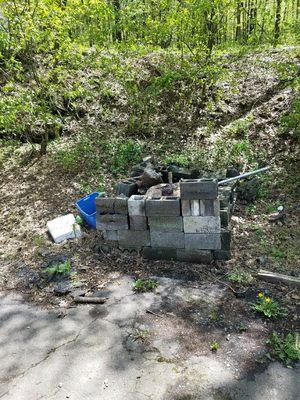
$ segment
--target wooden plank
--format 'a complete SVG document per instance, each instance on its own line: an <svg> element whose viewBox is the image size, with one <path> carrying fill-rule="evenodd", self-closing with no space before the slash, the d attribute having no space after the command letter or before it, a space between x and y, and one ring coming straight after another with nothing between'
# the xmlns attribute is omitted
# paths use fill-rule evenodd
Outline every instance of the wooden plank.
<svg viewBox="0 0 300 400"><path fill-rule="evenodd" d="M257 275L258 279L264 280L270 282L279 282L295 286L300 287L300 278L298 277L293 277L288 275L280 274L265 270L260 270Z"/></svg>
<svg viewBox="0 0 300 400"><path fill-rule="evenodd" d="M103 304L106 302L107 298L95 297L85 297L77 296L79 297L75 297L74 300L75 303L90 304Z"/></svg>

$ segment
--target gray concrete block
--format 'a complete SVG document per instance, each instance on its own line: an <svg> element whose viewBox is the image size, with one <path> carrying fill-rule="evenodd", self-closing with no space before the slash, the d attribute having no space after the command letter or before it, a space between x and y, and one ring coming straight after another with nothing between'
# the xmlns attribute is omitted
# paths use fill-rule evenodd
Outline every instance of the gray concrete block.
<svg viewBox="0 0 300 400"><path fill-rule="evenodd" d="M118 241L118 234L116 230L106 230L104 231L103 232L103 236L106 241Z"/></svg>
<svg viewBox="0 0 300 400"><path fill-rule="evenodd" d="M231 257L231 252L228 250L214 250L213 253L213 258L216 260L223 260L225 261L230 259Z"/></svg>
<svg viewBox="0 0 300 400"><path fill-rule="evenodd" d="M129 215L137 215L144 216L146 215L145 208L145 200L146 200L145 196L139 195L132 195L128 200L128 211Z"/></svg>
<svg viewBox="0 0 300 400"><path fill-rule="evenodd" d="M212 251L208 250L194 250L178 249L177 252L177 260L186 262L197 263L206 263L204 264L210 263L213 259Z"/></svg>
<svg viewBox="0 0 300 400"><path fill-rule="evenodd" d="M198 216L202 215L200 213L200 201L198 200L192 200L190 201L191 207L191 215L194 216Z"/></svg>
<svg viewBox="0 0 300 400"><path fill-rule="evenodd" d="M161 248L149 247L145 247L143 250L143 257L147 259L154 260L176 260L177 256L177 250L173 248Z"/></svg>
<svg viewBox="0 0 300 400"><path fill-rule="evenodd" d="M224 209L220 210L220 214L221 226L223 227L227 227L229 223L230 219L230 206L228 206L227 209Z"/></svg>
<svg viewBox="0 0 300 400"><path fill-rule="evenodd" d="M182 232L183 230L183 222L182 217L165 216L161 216L155 217L156 216L152 217L148 217L148 221L149 227L151 231L164 232Z"/></svg>
<svg viewBox="0 0 300 400"><path fill-rule="evenodd" d="M216 199L218 195L218 184L216 179L207 179L204 178L200 179L184 179L180 181L180 195L181 199L185 200L208 199Z"/></svg>
<svg viewBox="0 0 300 400"><path fill-rule="evenodd" d="M96 219L96 223L97 229L104 231L109 230L128 230L129 228L127 215L115 214L98 214L97 212Z"/></svg>
<svg viewBox="0 0 300 400"><path fill-rule="evenodd" d="M190 217L183 217L184 232L187 233L217 233L221 231L221 226L220 217L201 217L203 216L196 217L192 216Z"/></svg>
<svg viewBox="0 0 300 400"><path fill-rule="evenodd" d="M230 250L231 240L231 231L229 230L222 229L221 234L221 249L229 251Z"/></svg>
<svg viewBox="0 0 300 400"><path fill-rule="evenodd" d="M118 214L128 215L128 197L124 196L118 196L115 198L114 207L114 212Z"/></svg>
<svg viewBox="0 0 300 400"><path fill-rule="evenodd" d="M147 230L148 226L147 225L147 218L146 216L138 215L131 215L130 214L129 219L130 230L140 231Z"/></svg>
<svg viewBox="0 0 300 400"><path fill-rule="evenodd" d="M221 234L219 233L213 233L209 234L185 234L185 249L188 250L214 250L221 249Z"/></svg>
<svg viewBox="0 0 300 400"><path fill-rule="evenodd" d="M152 198L148 198L146 201L146 215L149 216L180 216L180 199L176 197L170 196L166 196L164 197Z"/></svg>
<svg viewBox="0 0 300 400"><path fill-rule="evenodd" d="M203 216L213 216L218 217L220 212L220 203L219 199L207 199L205 200L200 200L200 215Z"/></svg>
<svg viewBox="0 0 300 400"><path fill-rule="evenodd" d="M184 233L178 232L156 232L150 231L151 245L153 247L157 247L157 248L161 247L170 248L184 248L185 243L184 238Z"/></svg>
<svg viewBox="0 0 300 400"><path fill-rule="evenodd" d="M141 231L123 230L119 230L118 233L119 246L123 248L132 248L139 249L145 247L150 246L150 236L149 231Z"/></svg>
<svg viewBox="0 0 300 400"><path fill-rule="evenodd" d="M138 187L138 186L135 180L133 179L127 179L129 180L125 180L117 184L116 189L116 194L118 195L123 194L128 197L132 196L132 195L137 193Z"/></svg>
<svg viewBox="0 0 300 400"><path fill-rule="evenodd" d="M191 213L191 204L190 200L181 200L181 208L182 216L189 216L193 215Z"/></svg>
<svg viewBox="0 0 300 400"><path fill-rule="evenodd" d="M104 214L108 213L112 213L116 212L114 210L115 198L107 197L99 197L95 199L96 209L98 213Z"/></svg>

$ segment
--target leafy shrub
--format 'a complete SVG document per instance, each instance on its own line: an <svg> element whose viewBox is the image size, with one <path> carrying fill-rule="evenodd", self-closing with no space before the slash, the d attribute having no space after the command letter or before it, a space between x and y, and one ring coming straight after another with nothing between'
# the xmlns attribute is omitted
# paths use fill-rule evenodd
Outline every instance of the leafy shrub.
<svg viewBox="0 0 300 400"><path fill-rule="evenodd" d="M241 285L245 285L250 283L253 279L252 275L249 272L241 270L233 270L229 275L229 279L230 281Z"/></svg>
<svg viewBox="0 0 300 400"><path fill-rule="evenodd" d="M281 118L281 126L284 133L289 133L297 139L300 140L300 97L299 97L295 99L291 109L291 112Z"/></svg>
<svg viewBox="0 0 300 400"><path fill-rule="evenodd" d="M128 169L129 165L136 163L141 159L142 152L142 148L140 144L136 141L132 139L115 139L108 143L108 151L111 157L111 162L112 172L116 173L120 173L124 172Z"/></svg>
<svg viewBox="0 0 300 400"><path fill-rule="evenodd" d="M280 316L285 316L287 313L286 309L280 306L278 302L266 296L261 292L260 292L257 297L257 301L256 303L252 303L251 308L251 309L264 315L269 318L273 318L272 317L276 318Z"/></svg>
<svg viewBox="0 0 300 400"><path fill-rule="evenodd" d="M145 292L154 290L158 285L157 281L153 279L137 279L134 283L133 288L135 292Z"/></svg>
<svg viewBox="0 0 300 400"><path fill-rule="evenodd" d="M280 359L283 362L288 365L292 362L300 361L300 347L299 334L295 333L290 333L285 336L280 336L277 332L273 332L267 342L271 350L271 354L268 355L272 358L273 357Z"/></svg>
<svg viewBox="0 0 300 400"><path fill-rule="evenodd" d="M69 260L64 261L66 262L59 263L49 267L45 268L44 272L50 275L68 275L70 274L71 266L71 261Z"/></svg>
<svg viewBox="0 0 300 400"><path fill-rule="evenodd" d="M188 167L189 165L189 159L186 155L182 154L174 154L166 157L164 162L167 166L171 165L175 165L181 167Z"/></svg>

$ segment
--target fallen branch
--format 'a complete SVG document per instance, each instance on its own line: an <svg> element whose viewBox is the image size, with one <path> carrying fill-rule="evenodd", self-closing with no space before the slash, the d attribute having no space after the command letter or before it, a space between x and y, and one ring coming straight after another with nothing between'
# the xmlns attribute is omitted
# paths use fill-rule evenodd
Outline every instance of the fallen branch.
<svg viewBox="0 0 300 400"><path fill-rule="evenodd" d="M163 318L163 316L152 311L147 309L146 312L147 313L148 313L160 318Z"/></svg>
<svg viewBox="0 0 300 400"><path fill-rule="evenodd" d="M88 297L78 296L74 298L74 302L76 303L89 304L103 304L106 302L107 298L99 297Z"/></svg>
<svg viewBox="0 0 300 400"><path fill-rule="evenodd" d="M257 275L257 278L263 280L270 282L279 282L292 285L299 287L300 287L300 278L287 275L280 274L265 270L260 270Z"/></svg>

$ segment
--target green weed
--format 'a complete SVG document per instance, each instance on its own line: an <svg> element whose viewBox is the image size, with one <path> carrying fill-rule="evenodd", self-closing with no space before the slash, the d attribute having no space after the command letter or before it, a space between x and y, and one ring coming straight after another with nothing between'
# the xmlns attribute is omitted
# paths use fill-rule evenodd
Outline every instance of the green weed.
<svg viewBox="0 0 300 400"><path fill-rule="evenodd" d="M264 315L269 318L276 318L278 317L287 315L287 311L285 308L281 307L279 303L275 300L274 300L260 292L257 297L257 299L256 303L252 303L251 305L251 309Z"/></svg>
<svg viewBox="0 0 300 400"><path fill-rule="evenodd" d="M136 292L142 293L141 292L153 291L158 285L158 283L156 280L152 279L138 279L134 282L133 289Z"/></svg>
<svg viewBox="0 0 300 400"><path fill-rule="evenodd" d="M252 123L253 119L253 115L249 114L246 118L241 118L234 121L229 125L227 126L225 130L229 135L229 136L236 137L242 137L246 135Z"/></svg>
<svg viewBox="0 0 300 400"><path fill-rule="evenodd" d="M246 285L252 282L253 278L251 274L249 272L242 270L235 270L231 272L228 277L230 281L236 283L240 285Z"/></svg>
<svg viewBox="0 0 300 400"><path fill-rule="evenodd" d="M69 260L64 261L66 262L59 263L52 266L44 269L44 272L50 275L70 275L71 267L71 261Z"/></svg>
<svg viewBox="0 0 300 400"><path fill-rule="evenodd" d="M288 133L288 134L293 136L298 140L300 140L300 97L298 94L298 97L294 100L290 113L289 113L281 118L280 122L282 131L282 133Z"/></svg>
<svg viewBox="0 0 300 400"><path fill-rule="evenodd" d="M296 362L300 360L300 342L298 333L288 333L286 336L280 335L276 332L273 332L270 337L267 341L268 346L270 347L271 353L269 353L270 358L277 358L281 360L284 364L288 365L292 363L292 362Z"/></svg>
<svg viewBox="0 0 300 400"><path fill-rule="evenodd" d="M216 352L220 347L220 344L218 342L214 342L210 344L210 348L212 352Z"/></svg>
<svg viewBox="0 0 300 400"><path fill-rule="evenodd" d="M175 165L181 167L188 167L190 162L189 163L189 159L186 155L182 154L172 154L174 155L170 155L165 158L164 162L167 166L171 165Z"/></svg>

